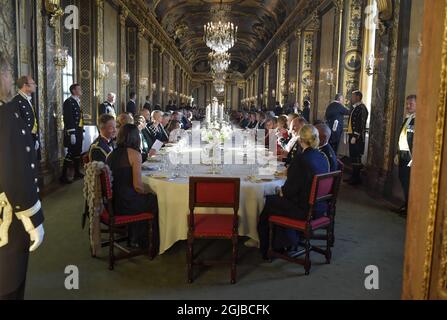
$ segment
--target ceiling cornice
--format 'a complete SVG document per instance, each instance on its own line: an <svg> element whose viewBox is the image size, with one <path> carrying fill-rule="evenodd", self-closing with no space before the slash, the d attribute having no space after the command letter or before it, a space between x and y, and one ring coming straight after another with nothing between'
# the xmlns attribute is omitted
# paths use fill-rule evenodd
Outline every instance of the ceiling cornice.
<svg viewBox="0 0 447 320"><path fill-rule="evenodd" d="M143 26L155 43L160 44L183 69L190 75L192 75L192 68L177 48L173 40L169 36L159 23L149 8L144 0L114 0L115 3L121 7L124 7L128 12L128 17L132 19L137 25Z"/></svg>
<svg viewBox="0 0 447 320"><path fill-rule="evenodd" d="M272 38L255 60L248 68L244 75L246 79L275 52L275 50L282 46L284 42L292 35L294 34L297 29L301 28L307 24L313 19L312 14L313 13L333 2L333 0L315 0L313 1L301 0L292 13L291 13L280 27Z"/></svg>

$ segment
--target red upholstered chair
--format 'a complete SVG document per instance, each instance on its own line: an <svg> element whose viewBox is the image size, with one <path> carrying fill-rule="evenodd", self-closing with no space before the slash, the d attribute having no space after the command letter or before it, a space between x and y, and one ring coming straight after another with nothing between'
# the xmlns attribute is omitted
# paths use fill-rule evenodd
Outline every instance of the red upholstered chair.
<svg viewBox="0 0 447 320"><path fill-rule="evenodd" d="M332 228L331 233L330 246L332 247L334 246L335 238L335 230L334 232L335 226L335 221L336 207L336 203L335 201L333 205L332 218ZM344 163L339 159L337 159L338 169L341 173L340 174L340 179L337 180L339 184L336 189L339 190L343 175L344 169ZM317 240L326 240L326 235L324 234L313 234L312 239Z"/></svg>
<svg viewBox="0 0 447 320"><path fill-rule="evenodd" d="M146 254L149 254L150 259L153 259L155 253L153 245L154 241L153 237L154 233L153 234L154 215L149 212L144 212L134 215L119 215L114 211L112 197L112 190L109 176L104 168L100 176L102 192L105 204L104 210L100 217L100 221L108 227L109 240L102 243L102 247L109 246L109 269L113 271L114 267L115 261ZM149 249L129 250L118 244L118 242L122 240L128 240L125 238L115 239L115 233L119 234L123 232L123 228L127 229L128 225L135 222L139 222L142 221L148 221L149 227ZM115 256L114 251L115 246L116 247L125 253L119 256Z"/></svg>
<svg viewBox="0 0 447 320"><path fill-rule="evenodd" d="M238 242L238 217L240 186L240 178L220 178L198 177L190 177L189 182L189 205L190 213L188 217L188 242L187 259L188 281L191 284L193 280L193 266L201 264L211 264L211 262L201 262L195 261L193 249L194 239L226 239L232 241L231 279L233 285L236 281L237 246ZM198 214L194 213L194 208L233 208L233 214ZM229 263L224 261L214 262L217 263Z"/></svg>
<svg viewBox="0 0 447 320"><path fill-rule="evenodd" d="M269 216L269 247L268 254L269 258L277 257L299 264L304 265L306 275L308 275L311 267L310 252L313 251L325 255L326 259L326 263L330 263L331 255L330 243L332 238L333 222L335 207L341 176L341 171L337 171L326 174L316 175L313 179L309 200L309 211L305 220L298 220L276 215ZM303 233L305 240L305 258L295 257L290 257L286 254L274 251L272 247L273 229L274 224L284 228L293 229ZM326 244L326 248L324 249L315 246L311 246L310 241L313 237L314 231L324 229L326 232L325 236ZM328 203L328 207L326 215L318 219L314 219L313 214L315 204L324 201Z"/></svg>

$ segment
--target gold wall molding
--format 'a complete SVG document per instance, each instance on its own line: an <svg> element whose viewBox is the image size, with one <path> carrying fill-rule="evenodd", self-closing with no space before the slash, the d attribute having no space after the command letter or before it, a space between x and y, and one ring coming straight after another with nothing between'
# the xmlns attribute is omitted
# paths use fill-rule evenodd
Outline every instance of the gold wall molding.
<svg viewBox="0 0 447 320"><path fill-rule="evenodd" d="M127 18L131 19L138 25L142 25L147 31L152 39L156 39L160 46L167 50L169 52L170 56L180 64L184 70L190 74L192 74L192 69L190 65L181 54L178 50L173 40L169 36L159 23L154 14L148 7L146 1L142 0L112 0L118 5L126 10L128 14Z"/></svg>
<svg viewBox="0 0 447 320"><path fill-rule="evenodd" d="M389 55L389 68L390 72L389 76L388 85L387 106L384 120L385 122L385 141L392 141L393 129L393 123L396 107L396 84L398 75L397 72L398 68L397 61L397 45L399 34L399 22L400 4L400 0L395 0L395 8L392 25ZM384 145L383 155L384 153L383 169L387 171L391 170L392 166L393 155L390 155L392 145L389 142Z"/></svg>
<svg viewBox="0 0 447 320"><path fill-rule="evenodd" d="M45 57L46 47L46 42L44 37L46 25L44 21L45 17L41 14L37 14L36 18L37 42L37 76L39 103L39 118L40 124L42 124L45 118L45 110L47 109L46 102L47 101L45 97L46 89L45 80L46 82L45 71L46 60ZM47 140L48 140L46 135L47 131L47 127L44 125L40 125L39 128L39 134L41 138L41 163L46 163L48 156L48 152L46 144ZM36 12L42 12L42 1L36 1Z"/></svg>
<svg viewBox="0 0 447 320"><path fill-rule="evenodd" d="M102 101L104 93L104 80L99 77L98 73L100 65L103 62L104 52L104 0L97 0L95 9L96 13L96 27L97 31L96 36L96 54L95 75L95 96L93 101L96 101L95 105L99 105ZM92 108L92 115L95 114L95 118L97 118L97 112L98 108Z"/></svg>
<svg viewBox="0 0 447 320"><path fill-rule="evenodd" d="M436 125L434 140L432 178L431 188L429 198L429 210L427 220L427 234L425 242L425 258L423 280L422 290L424 299L428 299L430 292L430 282L432 267L434 244L435 239L434 235L436 216L438 209L438 201L440 201L439 195L442 155L445 137L444 137L446 113L447 93L447 30L445 26L447 26L447 1L444 0L445 11L444 29L442 48L442 63L440 89L437 108ZM439 225L444 226L442 233L443 237L442 239L440 263L440 271L438 287L439 292L447 293L447 219L444 219L444 223Z"/></svg>
<svg viewBox="0 0 447 320"><path fill-rule="evenodd" d="M301 61L302 62L300 80L301 80L300 89L300 96L302 99L307 98L311 98L312 93L314 84L313 81L313 63L314 35L315 35L313 31L304 31L303 36L303 47Z"/></svg>
<svg viewBox="0 0 447 320"><path fill-rule="evenodd" d="M362 56L362 34L363 16L365 1L363 0L348 0L348 9L344 16L347 17L347 26L346 35L347 35L344 46L345 57L343 62L344 66L343 79L343 93L345 96L349 96L351 91L359 88Z"/></svg>
<svg viewBox="0 0 447 320"><path fill-rule="evenodd" d="M271 59L273 53L287 40L292 36L293 36L297 28L303 28L310 25L320 18L318 14L320 8L324 8L334 0L316 0L314 1L301 1L280 27L270 41L260 53L252 64L247 70L243 77L248 78L255 70L259 68L262 63Z"/></svg>
<svg viewBox="0 0 447 320"><path fill-rule="evenodd" d="M64 135L63 131L64 127L63 122L63 106L61 102L63 101L62 94L62 68L57 66L55 68L55 72L56 82L55 80L56 93L55 91L56 97L55 99L56 103L55 107L56 113L57 131L58 151L58 158L60 159L64 157L64 150L63 141ZM61 21L57 21L54 27L54 34L55 40L54 38L55 43L54 44L55 48L59 48L62 46L61 33Z"/></svg>

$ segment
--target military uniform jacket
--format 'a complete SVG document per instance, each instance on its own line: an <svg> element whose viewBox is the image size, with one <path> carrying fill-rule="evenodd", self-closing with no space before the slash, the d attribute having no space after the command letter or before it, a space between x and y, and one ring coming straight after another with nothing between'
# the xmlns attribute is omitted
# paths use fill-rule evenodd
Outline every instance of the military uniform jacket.
<svg viewBox="0 0 447 320"><path fill-rule="evenodd" d="M70 97L64 101L63 108L64 126L65 138L64 143L65 147L70 145L70 135L74 133L77 137L77 143L81 142L82 138L83 128L83 116L82 111L79 104L73 97Z"/></svg>
<svg viewBox="0 0 447 320"><path fill-rule="evenodd" d="M105 164L107 156L112 152L114 148L113 143L112 141L108 142L104 137L100 136L91 144L89 152L89 157L90 161L95 161L104 162Z"/></svg>
<svg viewBox="0 0 447 320"><path fill-rule="evenodd" d="M34 142L26 124L21 117L19 108L17 104L11 103L4 105L0 104L0 214L1 220L0 224L10 222L9 228L1 228L8 236L8 243L0 248L0 296L9 294L17 289L25 281L30 241L29 236L18 217L25 216L30 218L34 227L38 227L44 220L38 195L37 179L38 175L38 164L34 147ZM2 238L6 235L2 234Z"/></svg>
<svg viewBox="0 0 447 320"><path fill-rule="evenodd" d="M352 135L354 135L358 140L358 142L365 142L366 126L366 124L368 116L368 111L366 107L363 103L362 103L353 108L351 113L350 116L350 121L352 129Z"/></svg>
<svg viewBox="0 0 447 320"><path fill-rule="evenodd" d="M116 118L116 112L114 107L110 102L106 101L104 101L101 105L100 103L99 112L99 116L101 116L103 114L109 114Z"/></svg>
<svg viewBox="0 0 447 320"><path fill-rule="evenodd" d="M338 164L337 160L336 155L333 149L330 145L331 144L327 144L321 147L320 146L320 151L327 157L330 167L330 171L333 172L338 170Z"/></svg>
<svg viewBox="0 0 447 320"><path fill-rule="evenodd" d="M327 108L325 113L325 117L328 125L332 133L330 138L330 142L338 142L343 131L344 125L344 116L350 114L349 109L345 108L341 103L337 101L333 101ZM338 123L336 126L334 124L337 119Z"/></svg>
<svg viewBox="0 0 447 320"><path fill-rule="evenodd" d="M407 131L405 132L407 139L408 146L410 150L411 151L407 154L401 154L399 155L405 159L402 160L406 160L409 161L412 159L413 147L414 134L415 122L415 118L414 116L405 128L405 125L407 121L407 117L404 121L401 127L400 133L402 134L403 130Z"/></svg>
<svg viewBox="0 0 447 320"><path fill-rule="evenodd" d="M15 105L19 111L20 116L23 120L27 129L28 129L32 136L35 142L39 140L37 121L36 113L34 107L30 103L25 95L21 93L19 93L9 102Z"/></svg>

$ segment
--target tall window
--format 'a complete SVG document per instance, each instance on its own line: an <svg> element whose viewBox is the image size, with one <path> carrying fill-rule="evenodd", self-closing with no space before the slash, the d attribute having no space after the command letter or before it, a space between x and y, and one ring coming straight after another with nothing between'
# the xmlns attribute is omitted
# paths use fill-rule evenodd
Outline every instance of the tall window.
<svg viewBox="0 0 447 320"><path fill-rule="evenodd" d="M68 58L67 63L62 72L62 79L63 87L62 85L63 95L63 100L65 101L71 94L69 89L72 83L73 84L74 83L73 66L73 60L72 56L68 55Z"/></svg>

